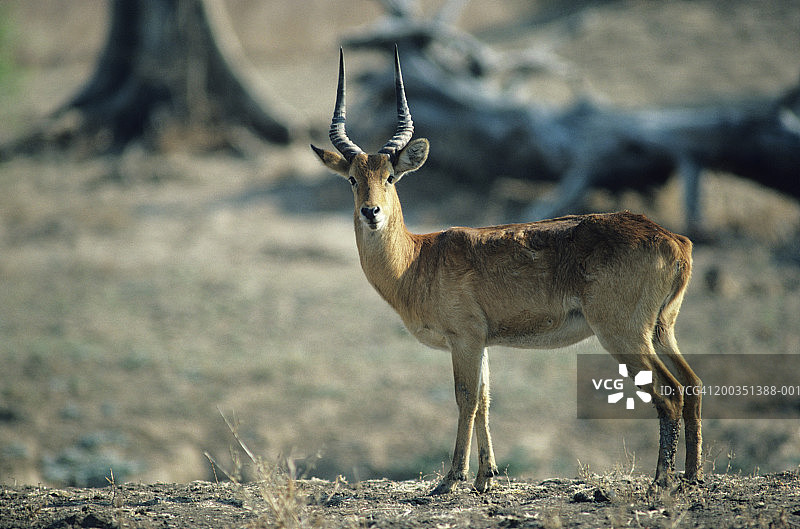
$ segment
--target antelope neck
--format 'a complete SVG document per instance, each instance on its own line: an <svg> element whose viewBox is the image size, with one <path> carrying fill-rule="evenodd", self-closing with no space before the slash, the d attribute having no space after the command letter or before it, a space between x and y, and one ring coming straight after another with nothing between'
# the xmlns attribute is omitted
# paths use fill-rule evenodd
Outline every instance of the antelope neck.
<svg viewBox="0 0 800 529"><path fill-rule="evenodd" d="M406 271L410 268L419 252L419 246L416 235L408 231L406 227L399 206L391 212L386 225L383 229L375 231L369 230L356 215L355 222L356 239L361 265L366 277L376 290L393 306Z"/></svg>

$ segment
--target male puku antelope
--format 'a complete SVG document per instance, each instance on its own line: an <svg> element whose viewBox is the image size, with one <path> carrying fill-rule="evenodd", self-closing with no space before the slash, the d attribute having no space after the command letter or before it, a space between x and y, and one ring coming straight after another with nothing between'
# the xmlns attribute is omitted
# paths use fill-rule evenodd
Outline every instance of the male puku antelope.
<svg viewBox="0 0 800 529"><path fill-rule="evenodd" d="M489 398L488 346L497 345L525 348L559 348L595 335L611 356L628 365L631 373L651 369L654 382L641 388L649 393L660 418L660 444L654 485L665 487L673 480L681 417L685 427L686 457L684 478L693 482L701 477L701 398L697 390L683 394L682 387L702 385L679 351L673 329L691 273L691 241L672 233L640 215L622 213L569 216L537 222L477 228L454 227L437 233L413 234L406 228L395 184L406 174L419 169L427 159L430 143L425 139L412 140L413 125L404 90L398 54L394 54L398 123L395 135L375 154L367 154L348 138L345 129L345 78L343 54L340 49L338 90L329 136L338 153L311 146L326 167L350 180L355 201L354 228L361 266L369 282L398 313L408 330L423 344L451 352L458 417L457 433L451 468L432 493L447 493L467 477L472 431L476 433L479 467L473 488L487 492L497 471L488 422ZM660 357L671 362L675 373L670 372Z"/></svg>

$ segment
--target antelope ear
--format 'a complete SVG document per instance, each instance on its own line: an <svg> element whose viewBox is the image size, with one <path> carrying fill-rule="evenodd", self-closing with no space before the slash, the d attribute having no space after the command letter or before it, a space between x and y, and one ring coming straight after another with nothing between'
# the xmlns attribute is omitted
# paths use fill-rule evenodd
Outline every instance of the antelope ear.
<svg viewBox="0 0 800 529"><path fill-rule="evenodd" d="M346 178L349 176L350 163L345 158L339 154L334 152L321 149L311 144L310 146L320 159L325 166L334 172L337 173Z"/></svg>
<svg viewBox="0 0 800 529"><path fill-rule="evenodd" d="M405 173L414 171L418 169L424 164L427 159L429 151L429 143L427 139L423 138L419 138L412 141L400 152L394 165L395 177L395 181L399 180Z"/></svg>

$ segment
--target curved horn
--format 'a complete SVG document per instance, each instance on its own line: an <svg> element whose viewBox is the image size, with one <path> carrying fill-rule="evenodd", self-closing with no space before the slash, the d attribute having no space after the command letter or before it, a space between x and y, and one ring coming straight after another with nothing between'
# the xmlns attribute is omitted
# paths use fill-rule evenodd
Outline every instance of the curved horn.
<svg viewBox="0 0 800 529"><path fill-rule="evenodd" d="M397 111L397 128L394 136L377 152L385 154L389 154L392 161L396 161L397 153L407 145L413 134L413 123L406 98L400 65L398 48L395 44L395 80Z"/></svg>
<svg viewBox="0 0 800 529"><path fill-rule="evenodd" d="M329 133L329 138L336 149L344 156L347 161L351 161L354 156L364 152L353 141L348 138L345 129L346 114L345 93L345 70L342 47L340 50L339 75L337 94L334 112Z"/></svg>

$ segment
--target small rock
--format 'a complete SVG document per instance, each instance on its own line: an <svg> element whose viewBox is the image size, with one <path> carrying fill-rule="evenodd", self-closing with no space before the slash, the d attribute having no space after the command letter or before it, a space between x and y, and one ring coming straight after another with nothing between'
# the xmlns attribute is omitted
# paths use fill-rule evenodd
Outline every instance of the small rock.
<svg viewBox="0 0 800 529"><path fill-rule="evenodd" d="M572 502L577 503L581 503L594 502L593 498L589 496L589 494L585 491L578 491L573 495Z"/></svg>
<svg viewBox="0 0 800 529"><path fill-rule="evenodd" d="M598 503L610 503L615 496L615 491L611 490L610 491L606 491L600 488L596 488L594 491L593 496L594 501Z"/></svg>
<svg viewBox="0 0 800 529"><path fill-rule="evenodd" d="M597 487L591 493L586 490L578 491L573 495L572 502L577 503L610 503L616 495L613 490L607 491Z"/></svg>

